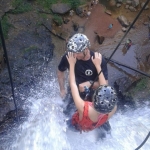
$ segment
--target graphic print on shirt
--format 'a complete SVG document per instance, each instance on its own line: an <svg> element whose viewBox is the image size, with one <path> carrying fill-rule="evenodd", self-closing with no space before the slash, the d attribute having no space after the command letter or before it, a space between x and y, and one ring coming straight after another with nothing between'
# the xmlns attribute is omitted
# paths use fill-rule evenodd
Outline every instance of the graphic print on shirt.
<svg viewBox="0 0 150 150"><path fill-rule="evenodd" d="M89 69L85 71L85 75L88 76L92 76L93 75L93 71Z"/></svg>

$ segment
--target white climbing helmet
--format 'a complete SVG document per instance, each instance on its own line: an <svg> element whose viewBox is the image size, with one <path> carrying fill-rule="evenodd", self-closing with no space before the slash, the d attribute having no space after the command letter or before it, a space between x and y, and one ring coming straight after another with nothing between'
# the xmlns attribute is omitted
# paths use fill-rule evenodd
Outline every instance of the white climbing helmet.
<svg viewBox="0 0 150 150"><path fill-rule="evenodd" d="M70 38L70 39L67 44L67 50L71 52L78 53L82 52L86 49L84 48L90 47L90 43L89 40L86 35L79 33L76 34Z"/></svg>
<svg viewBox="0 0 150 150"><path fill-rule="evenodd" d="M111 112L117 103L117 97L116 92L113 87L106 85L101 85L95 92L93 96L93 102L95 110L97 110L99 112L103 113L107 113Z"/></svg>

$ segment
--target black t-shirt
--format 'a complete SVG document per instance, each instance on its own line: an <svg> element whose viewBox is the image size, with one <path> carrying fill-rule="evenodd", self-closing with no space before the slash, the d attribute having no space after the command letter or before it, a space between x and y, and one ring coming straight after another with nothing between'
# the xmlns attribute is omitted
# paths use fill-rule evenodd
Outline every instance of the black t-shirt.
<svg viewBox="0 0 150 150"><path fill-rule="evenodd" d="M75 76L77 85L84 82L92 80L93 81L94 81L98 74L94 64L93 63L91 58L89 60L85 61L81 60L77 60L75 66ZM59 65L58 66L59 71L63 71L62 72L66 70L67 69L69 69L69 65L68 61L66 57L67 53L65 53L62 58ZM106 80L108 80L108 74L106 61L102 56L102 61L101 65L102 71ZM94 56L94 52L90 51L90 53L91 57Z"/></svg>

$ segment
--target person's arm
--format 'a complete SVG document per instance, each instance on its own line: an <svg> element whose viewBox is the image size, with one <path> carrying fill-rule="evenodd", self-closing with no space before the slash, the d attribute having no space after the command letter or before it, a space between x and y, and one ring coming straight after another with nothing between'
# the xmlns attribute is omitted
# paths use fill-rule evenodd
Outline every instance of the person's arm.
<svg viewBox="0 0 150 150"><path fill-rule="evenodd" d="M64 98L66 94L65 83L65 72L62 72L58 70L57 73L58 81L60 89L60 95L63 99Z"/></svg>
<svg viewBox="0 0 150 150"><path fill-rule="evenodd" d="M65 88L65 72L69 67L69 66L66 56L66 52L62 57L60 62L58 66L57 74L58 80L60 91L60 95L63 99L64 98L67 92Z"/></svg>
<svg viewBox="0 0 150 150"><path fill-rule="evenodd" d="M98 74L101 70L101 65L98 65L102 63L102 55L99 53L95 52L95 57L94 59L92 55L92 61L95 66L97 70L97 72ZM98 78L99 84L100 85L107 85L107 83L104 77L103 72L101 72Z"/></svg>
<svg viewBox="0 0 150 150"><path fill-rule="evenodd" d="M78 88L76 84L75 78L75 74L74 70L75 68L76 58L74 57L72 52L68 52L68 56L66 56L68 60L70 66L69 70L70 68L69 75L69 79L71 91L73 98L74 101L77 109L78 109L80 115L81 114L83 113L84 103L84 102L81 98L79 94Z"/></svg>

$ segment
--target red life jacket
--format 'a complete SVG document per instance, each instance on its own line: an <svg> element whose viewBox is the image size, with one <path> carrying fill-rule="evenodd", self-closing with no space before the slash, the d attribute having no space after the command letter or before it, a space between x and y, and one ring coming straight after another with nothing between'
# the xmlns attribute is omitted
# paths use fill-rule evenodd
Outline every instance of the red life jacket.
<svg viewBox="0 0 150 150"><path fill-rule="evenodd" d="M86 101L85 102L83 114L82 120L79 120L79 114L80 113L76 112L75 113L72 117L72 125L75 126L76 129L82 131L89 131L94 129L100 126L105 123L108 119L108 114L101 114L100 113L98 122L95 122L91 121L88 115L89 105L90 105L93 103Z"/></svg>

